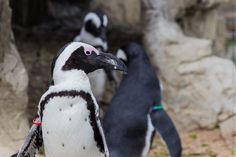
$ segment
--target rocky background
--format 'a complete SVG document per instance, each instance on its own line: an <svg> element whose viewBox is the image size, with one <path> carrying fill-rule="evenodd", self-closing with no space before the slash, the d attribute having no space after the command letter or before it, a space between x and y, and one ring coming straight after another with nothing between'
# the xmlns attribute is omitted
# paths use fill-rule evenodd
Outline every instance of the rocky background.
<svg viewBox="0 0 236 157"><path fill-rule="evenodd" d="M13 33L11 27L11 11L9 7L9 1L1 0L0 3L0 94L0 152L0 156L7 156L18 146L22 143L22 137L24 137L27 132L28 128L28 124L26 115L26 111L28 100L27 92L28 82L28 77L27 72L24 66L15 44Z"/></svg>
<svg viewBox="0 0 236 157"><path fill-rule="evenodd" d="M79 32L83 16L91 9L102 9L109 17L108 43L112 52L125 43L132 40L142 43L164 86L164 98L165 106L177 125L182 137L186 156L205 156L196 152L200 152L209 157L209 151L201 148L208 148L206 142L212 141L213 148L217 151L228 153L217 155L221 157L233 157L236 150L236 49L236 28L235 24L236 18L236 2L232 0L116 0L101 0L42 0L38 1L26 0L0 0L0 128L0 156L8 156L18 149L30 125L28 122L35 116L37 109L37 104L42 94L47 89L50 65L52 58L60 47L74 38ZM159 147L152 152L153 157L158 157ZM210 153L213 157L214 153Z"/></svg>

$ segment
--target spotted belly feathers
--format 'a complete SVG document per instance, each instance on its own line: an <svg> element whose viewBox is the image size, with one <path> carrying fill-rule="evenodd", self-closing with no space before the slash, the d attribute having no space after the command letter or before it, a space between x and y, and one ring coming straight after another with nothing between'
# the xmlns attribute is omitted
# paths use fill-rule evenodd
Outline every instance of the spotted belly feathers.
<svg viewBox="0 0 236 157"><path fill-rule="evenodd" d="M64 91L56 93L52 93L45 97L45 99L41 102L47 102L40 107L44 108L43 112L42 123L42 128L44 143L45 152L47 157L63 157L67 156L74 157L98 157L98 153L102 157L104 156L104 147L98 124L100 124L98 116L98 110L96 110L91 97L88 93L83 92L71 91Z"/></svg>

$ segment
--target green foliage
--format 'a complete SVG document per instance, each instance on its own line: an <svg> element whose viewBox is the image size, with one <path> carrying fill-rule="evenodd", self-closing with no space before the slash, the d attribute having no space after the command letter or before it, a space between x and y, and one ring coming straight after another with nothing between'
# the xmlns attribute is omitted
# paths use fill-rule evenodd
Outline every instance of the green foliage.
<svg viewBox="0 0 236 157"><path fill-rule="evenodd" d="M198 139L197 138L197 134L193 132L189 134L189 137L194 140Z"/></svg>
<svg viewBox="0 0 236 157"><path fill-rule="evenodd" d="M41 147L38 151L38 152L40 155L44 155L44 147Z"/></svg>
<svg viewBox="0 0 236 157"><path fill-rule="evenodd" d="M235 155L236 153L236 147L234 148L233 148L230 150L232 155Z"/></svg>
<svg viewBox="0 0 236 157"><path fill-rule="evenodd" d="M236 39L230 38L232 39L227 39L225 43L225 45L226 49L227 49L234 46L235 44L236 46Z"/></svg>

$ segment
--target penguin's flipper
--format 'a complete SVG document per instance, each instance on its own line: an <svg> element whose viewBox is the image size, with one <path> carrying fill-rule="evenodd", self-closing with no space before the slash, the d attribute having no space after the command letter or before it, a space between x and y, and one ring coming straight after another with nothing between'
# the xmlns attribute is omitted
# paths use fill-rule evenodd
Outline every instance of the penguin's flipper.
<svg viewBox="0 0 236 157"><path fill-rule="evenodd" d="M162 110L158 110L154 112L150 113L152 123L156 131L160 134L162 138L165 142L167 146L171 157L181 157L182 151L182 147L180 138L177 130L174 124L169 116L163 108Z"/></svg>
<svg viewBox="0 0 236 157"><path fill-rule="evenodd" d="M35 156L37 149L39 149L42 145L43 141L42 136L42 132L41 125L39 125L33 124L28 134L25 139L25 140L18 153L11 156L12 157L35 157Z"/></svg>

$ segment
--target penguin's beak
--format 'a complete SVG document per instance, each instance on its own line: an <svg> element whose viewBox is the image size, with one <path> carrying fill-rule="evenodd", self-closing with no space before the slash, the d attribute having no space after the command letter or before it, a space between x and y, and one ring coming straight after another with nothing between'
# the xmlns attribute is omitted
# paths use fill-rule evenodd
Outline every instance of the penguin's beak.
<svg viewBox="0 0 236 157"><path fill-rule="evenodd" d="M124 71L122 72L127 73L127 68L126 66L121 60L109 53L106 53L100 52L100 54L96 56L96 62L98 63L96 63L98 67L108 69L115 70Z"/></svg>

